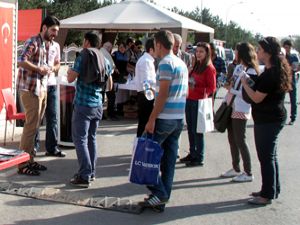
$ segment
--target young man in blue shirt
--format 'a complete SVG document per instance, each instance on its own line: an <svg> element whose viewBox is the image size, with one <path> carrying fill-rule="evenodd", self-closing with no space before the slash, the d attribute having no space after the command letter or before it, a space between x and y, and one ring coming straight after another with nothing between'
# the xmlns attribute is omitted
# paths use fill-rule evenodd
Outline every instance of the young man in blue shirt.
<svg viewBox="0 0 300 225"><path fill-rule="evenodd" d="M68 70L68 82L72 82L77 79L73 113L72 118L72 136L75 147L79 165L79 170L70 181L71 185L87 188L95 178L95 169L97 158L97 151L96 134L98 125L103 113L102 102L102 96L101 92L105 82L104 74L110 74L107 68L107 63L104 57L97 47L98 47L100 42L97 34L93 32L89 32L84 35L83 49L79 57L77 57L73 67ZM111 76L107 77L110 81L110 90L112 85Z"/></svg>

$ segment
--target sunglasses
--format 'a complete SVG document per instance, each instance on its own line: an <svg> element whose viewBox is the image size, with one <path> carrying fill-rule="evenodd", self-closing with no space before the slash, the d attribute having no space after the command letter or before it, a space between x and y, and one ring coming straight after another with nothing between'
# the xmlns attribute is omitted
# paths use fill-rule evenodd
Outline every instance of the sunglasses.
<svg viewBox="0 0 300 225"><path fill-rule="evenodd" d="M262 41L264 42L268 45L269 45L271 44L267 41L266 37L265 39L264 37Z"/></svg>

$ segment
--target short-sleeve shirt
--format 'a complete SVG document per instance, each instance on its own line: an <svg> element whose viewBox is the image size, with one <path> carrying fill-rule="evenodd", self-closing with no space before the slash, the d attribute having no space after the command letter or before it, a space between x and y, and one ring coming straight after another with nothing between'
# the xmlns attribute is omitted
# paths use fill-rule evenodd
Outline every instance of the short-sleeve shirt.
<svg viewBox="0 0 300 225"><path fill-rule="evenodd" d="M270 123L279 122L285 122L287 115L284 105L285 92L280 90L280 74L275 69L275 67L272 67L265 70L257 79L255 84L254 89L262 93L266 93L267 95L262 102L256 104L252 104L252 113L253 119L256 124Z"/></svg>
<svg viewBox="0 0 300 225"><path fill-rule="evenodd" d="M80 74L77 79L76 88L76 92L74 100L74 104L77 105L91 107L91 108L95 107L99 107L102 103L102 93L101 95L102 88L96 83L90 83L88 84L84 82L82 76L85 76L84 75L82 71L82 57L79 55L76 59L73 66L72 70ZM105 64L107 73L109 76L111 73L111 68L109 67L109 63L106 58L105 60Z"/></svg>
<svg viewBox="0 0 300 225"><path fill-rule="evenodd" d="M165 80L170 81L169 94L166 102L162 111L157 118L162 119L183 119L184 117L186 100L188 89L188 71L187 67L183 61L179 58L173 54L169 54L164 57L160 62L158 66L156 83L158 88L161 80ZM156 87L156 97L159 91Z"/></svg>
<svg viewBox="0 0 300 225"><path fill-rule="evenodd" d="M48 57L47 64L51 67L52 67L58 62L60 62L60 47L58 43L54 41L50 42L52 43L49 43ZM54 72L53 72L49 74L48 81L48 86L56 85L57 83Z"/></svg>

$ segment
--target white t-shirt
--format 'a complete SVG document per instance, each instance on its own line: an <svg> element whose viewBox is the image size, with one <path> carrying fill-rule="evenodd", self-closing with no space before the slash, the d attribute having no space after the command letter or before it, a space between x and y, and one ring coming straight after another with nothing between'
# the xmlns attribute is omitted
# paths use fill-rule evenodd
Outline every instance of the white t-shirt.
<svg viewBox="0 0 300 225"><path fill-rule="evenodd" d="M53 40L51 44L50 42L48 57L48 66L52 67L53 66L58 62L60 62L60 47L58 43L54 41ZM48 80L48 86L56 85L57 83L57 82L54 71L49 75Z"/></svg>

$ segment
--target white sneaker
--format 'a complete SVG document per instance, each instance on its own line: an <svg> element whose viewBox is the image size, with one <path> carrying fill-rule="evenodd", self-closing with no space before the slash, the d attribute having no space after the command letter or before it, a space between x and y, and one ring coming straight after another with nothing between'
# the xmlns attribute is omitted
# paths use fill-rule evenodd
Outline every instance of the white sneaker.
<svg viewBox="0 0 300 225"><path fill-rule="evenodd" d="M233 169L232 169L228 170L228 171L221 174L221 177L228 178L235 177L241 174L240 172L237 172Z"/></svg>
<svg viewBox="0 0 300 225"><path fill-rule="evenodd" d="M242 173L241 174L237 176L232 179L233 182L252 182L254 178L254 176L252 175L248 176L250 175L248 175L244 172Z"/></svg>

